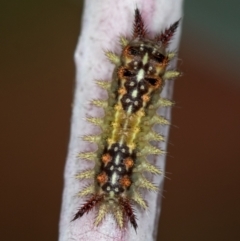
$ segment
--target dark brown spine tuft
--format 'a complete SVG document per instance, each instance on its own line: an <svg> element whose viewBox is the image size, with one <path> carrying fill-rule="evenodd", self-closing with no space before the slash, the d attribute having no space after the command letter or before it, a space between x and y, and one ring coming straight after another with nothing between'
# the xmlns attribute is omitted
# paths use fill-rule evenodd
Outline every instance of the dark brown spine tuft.
<svg viewBox="0 0 240 241"><path fill-rule="evenodd" d="M123 211L128 218L135 230L136 231L138 226L136 221L136 217L134 213L134 211L129 200L125 198L120 197L119 200L119 202L123 210Z"/></svg>
<svg viewBox="0 0 240 241"><path fill-rule="evenodd" d="M95 206L101 201L103 200L103 195L93 195L78 211L75 215L73 219L70 221L74 221L80 217L81 217L86 213L87 213Z"/></svg>
<svg viewBox="0 0 240 241"><path fill-rule="evenodd" d="M146 31L145 29L143 20L141 14L137 8L135 11L134 27L133 38L138 38L136 37L143 38L145 35Z"/></svg>
<svg viewBox="0 0 240 241"><path fill-rule="evenodd" d="M166 46L170 43L169 42L174 34L179 24L180 20L178 20L162 33L158 36L157 35L156 40L160 42L164 45Z"/></svg>

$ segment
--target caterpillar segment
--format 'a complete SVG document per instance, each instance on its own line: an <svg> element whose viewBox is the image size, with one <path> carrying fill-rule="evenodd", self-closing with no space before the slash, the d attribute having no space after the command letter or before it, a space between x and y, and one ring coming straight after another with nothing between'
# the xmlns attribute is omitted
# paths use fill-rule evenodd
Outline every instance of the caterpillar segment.
<svg viewBox="0 0 240 241"><path fill-rule="evenodd" d="M133 27L133 33L131 39L120 37L120 41L122 48L122 53L118 55L110 51L105 53L110 62L116 66L113 74L113 78L111 82L97 80L96 84L108 92L108 100L92 100L92 105L103 109L106 115L102 118L92 117L88 117L87 121L101 128L102 132L100 135L86 135L82 139L91 143L96 143L98 147L97 152L84 152L79 154L79 158L95 162L95 168L83 171L75 176L79 179L90 179L94 182L80 191L79 195L87 200L74 216L74 221L95 208L97 213L94 224L99 225L107 214L111 212L120 228L126 227L127 219L136 231L138 227L134 204L143 209L147 209L147 202L142 198L141 190L158 191L157 187L145 177L145 173L150 173L156 175L162 175L162 170L150 163L147 159L148 155L162 155L166 153L152 144L152 142L160 141L164 141L164 137L152 130L153 126L157 124L164 125L170 125L169 121L162 116L158 116L156 112L158 108L169 107L173 105L173 101L159 97L166 80L178 77L180 73L174 70L166 70L169 63L175 56L175 52L167 52L166 48L173 36L177 28L179 21L176 22L167 29L153 39L148 39L146 29L141 15L138 9L136 9Z"/></svg>

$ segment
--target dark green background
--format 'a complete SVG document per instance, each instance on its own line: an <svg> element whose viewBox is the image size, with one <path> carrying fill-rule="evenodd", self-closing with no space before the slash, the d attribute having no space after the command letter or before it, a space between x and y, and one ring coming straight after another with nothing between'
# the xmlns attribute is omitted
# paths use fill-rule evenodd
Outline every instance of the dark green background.
<svg viewBox="0 0 240 241"><path fill-rule="evenodd" d="M75 71L73 56L79 33L82 5L80 1L46 0L0 1L0 73L1 147L0 158L1 162L0 175L1 194L0 201L0 239L12 241L50 241L57 240L59 215L63 182L63 172L69 137L69 130ZM173 115L167 159L167 175L172 181L166 180L164 190L163 208L159 228L160 232L159 241L198 241L207 240L211 241L240 240L240 193L239 189L240 179L240 79L239 67L240 53L240 15L240 0L186 0L185 5L185 13L183 23L183 31L178 66L184 75L175 81L174 99L177 103L173 110Z"/></svg>

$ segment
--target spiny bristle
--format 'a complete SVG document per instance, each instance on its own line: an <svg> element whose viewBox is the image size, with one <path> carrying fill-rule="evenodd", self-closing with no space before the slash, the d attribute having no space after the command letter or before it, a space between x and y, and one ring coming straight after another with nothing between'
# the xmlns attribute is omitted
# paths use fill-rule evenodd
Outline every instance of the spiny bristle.
<svg viewBox="0 0 240 241"><path fill-rule="evenodd" d="M123 47L127 46L129 42L125 37L121 36L120 38L120 42L122 46Z"/></svg>
<svg viewBox="0 0 240 241"><path fill-rule="evenodd" d="M108 106L108 102L104 100L91 100L91 104L94 105L98 107L105 108Z"/></svg>
<svg viewBox="0 0 240 241"><path fill-rule="evenodd" d="M142 148L137 154L137 156L155 155L161 155L165 153L164 151L156 147L152 146L149 144L150 145L146 145L143 147Z"/></svg>
<svg viewBox="0 0 240 241"><path fill-rule="evenodd" d="M151 118L151 119L148 124L151 125L157 124L164 125L170 125L170 122L168 120L161 116L155 115Z"/></svg>
<svg viewBox="0 0 240 241"><path fill-rule="evenodd" d="M118 224L121 229L123 228L123 213L122 209L121 209L118 207L117 207L113 210L113 214Z"/></svg>
<svg viewBox="0 0 240 241"><path fill-rule="evenodd" d="M90 185L86 187L85 188L77 194L81 197L88 195L93 194L95 193L95 189L94 185Z"/></svg>
<svg viewBox="0 0 240 241"><path fill-rule="evenodd" d="M94 169L90 169L92 170L87 170L80 173L75 176L77 179L86 179L93 178L95 173Z"/></svg>
<svg viewBox="0 0 240 241"><path fill-rule="evenodd" d="M153 165L149 164L147 165L146 166L146 171L150 172L151 173L161 175L163 172L162 173L161 169L158 168Z"/></svg>
<svg viewBox="0 0 240 241"><path fill-rule="evenodd" d="M139 167L140 170L143 171L147 171L153 174L157 174L161 175L162 173L162 171L160 169L153 165L149 163L146 159L147 158L143 158L146 160L143 160Z"/></svg>
<svg viewBox="0 0 240 241"><path fill-rule="evenodd" d="M145 178L146 177L141 176L143 177L139 178L138 182L135 184L141 188L143 188L153 191L158 191L158 187L156 186Z"/></svg>
<svg viewBox="0 0 240 241"><path fill-rule="evenodd" d="M135 217L134 208L133 210L132 205L129 199L127 198L125 198L119 197L119 203L122 208L123 211L126 216L127 217L134 228L135 230L135 232L138 226L136 220L136 215Z"/></svg>
<svg viewBox="0 0 240 241"><path fill-rule="evenodd" d="M145 140L148 141L164 141L164 137L163 136L159 134L154 131L150 131L150 133L149 131L145 137Z"/></svg>
<svg viewBox="0 0 240 241"><path fill-rule="evenodd" d="M176 53L174 52L169 52L168 54L167 52L167 57L169 61L173 59L176 55Z"/></svg>
<svg viewBox="0 0 240 241"><path fill-rule="evenodd" d="M156 113L158 108L161 107L170 107L174 105L176 103L174 102L164 98L161 98L154 103L150 105L149 106L149 110L154 112L155 113Z"/></svg>
<svg viewBox="0 0 240 241"><path fill-rule="evenodd" d="M139 204L143 209L147 209L147 205L143 198L142 197L142 196L139 192L135 191L134 192L132 198L135 202Z"/></svg>
<svg viewBox="0 0 240 241"><path fill-rule="evenodd" d="M164 98L161 98L157 101L156 106L161 107L167 107L175 105L174 104L174 102Z"/></svg>
<svg viewBox="0 0 240 241"><path fill-rule="evenodd" d="M102 118L91 117L87 117L86 120L95 125L98 126L102 127L104 124L104 119Z"/></svg>
<svg viewBox="0 0 240 241"><path fill-rule="evenodd" d="M91 143L98 143L100 141L101 137L100 135L85 135L87 136L83 136L82 139L83 141L87 141Z"/></svg>
<svg viewBox="0 0 240 241"><path fill-rule="evenodd" d="M138 9L135 9L135 16L134 23L133 38L138 38L136 37L143 38L145 36L146 32L146 31L142 17Z"/></svg>
<svg viewBox="0 0 240 241"><path fill-rule="evenodd" d="M111 86L111 82L99 80L97 80L95 81L97 85L103 89L108 90L109 90Z"/></svg>
<svg viewBox="0 0 240 241"><path fill-rule="evenodd" d="M95 152L82 152L78 154L78 156L79 158L91 161L96 161L97 159L97 153Z"/></svg>
<svg viewBox="0 0 240 241"><path fill-rule="evenodd" d="M101 203L96 217L94 223L94 225L98 226L99 224L104 218L107 212L106 205L107 204L102 203L102 205Z"/></svg>
<svg viewBox="0 0 240 241"><path fill-rule="evenodd" d="M73 219L71 220L73 221L81 217L86 213L87 213L94 208L97 204L103 200L103 195L92 195L78 211L75 215Z"/></svg>
<svg viewBox="0 0 240 241"><path fill-rule="evenodd" d="M179 24L179 21L181 20L178 20L167 29L155 38L157 42L158 41L161 42L166 48L167 46L168 45L176 30Z"/></svg>
<svg viewBox="0 0 240 241"><path fill-rule="evenodd" d="M163 76L164 81L165 80L175 78L180 76L180 72L173 70L168 70L170 71L166 71Z"/></svg>
<svg viewBox="0 0 240 241"><path fill-rule="evenodd" d="M105 54L110 61L114 64L116 65L120 65L120 60L119 56L110 51L106 52L105 53Z"/></svg>

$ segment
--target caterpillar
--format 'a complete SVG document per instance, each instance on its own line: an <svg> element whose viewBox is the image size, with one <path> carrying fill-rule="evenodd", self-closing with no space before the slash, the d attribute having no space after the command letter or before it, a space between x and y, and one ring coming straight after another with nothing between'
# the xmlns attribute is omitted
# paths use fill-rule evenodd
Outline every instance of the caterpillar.
<svg viewBox="0 0 240 241"><path fill-rule="evenodd" d="M133 33L131 39L124 37L120 37L120 41L122 46L122 51L119 57L114 53L109 51L105 53L110 62L116 66L113 75L111 82L105 81L96 81L97 85L108 92L108 100L103 100L99 99L90 101L94 106L103 108L105 114L104 118L88 117L87 121L101 128L102 131L100 135L88 135L83 137L84 141L97 144L97 151L93 152L81 152L78 157L95 163L94 168L82 171L75 176L79 179L89 179L94 181L79 192L79 196L84 197L88 197L86 201L75 214L72 220L73 221L81 217L96 207L97 213L94 224L99 225L108 213L112 213L119 227L123 228L129 220L135 230L138 228L137 219L133 205L136 204L143 209L147 209L147 203L143 198L140 190L145 189L152 191L156 191L159 189L145 177L144 173L148 172L152 174L162 175L162 170L150 163L147 159L147 155L161 155L165 152L153 145L153 142L160 141L164 141L164 137L153 130L153 126L157 124L164 125L170 125L169 121L156 113L158 108L172 106L173 102L167 99L161 98L160 94L164 86L165 81L179 76L180 72L173 70L167 70L167 66L177 53L173 52L167 52L168 45L179 25L179 21L177 21L164 31L157 35L152 39L148 38L146 28L139 9L135 9L135 13L133 27Z"/></svg>

